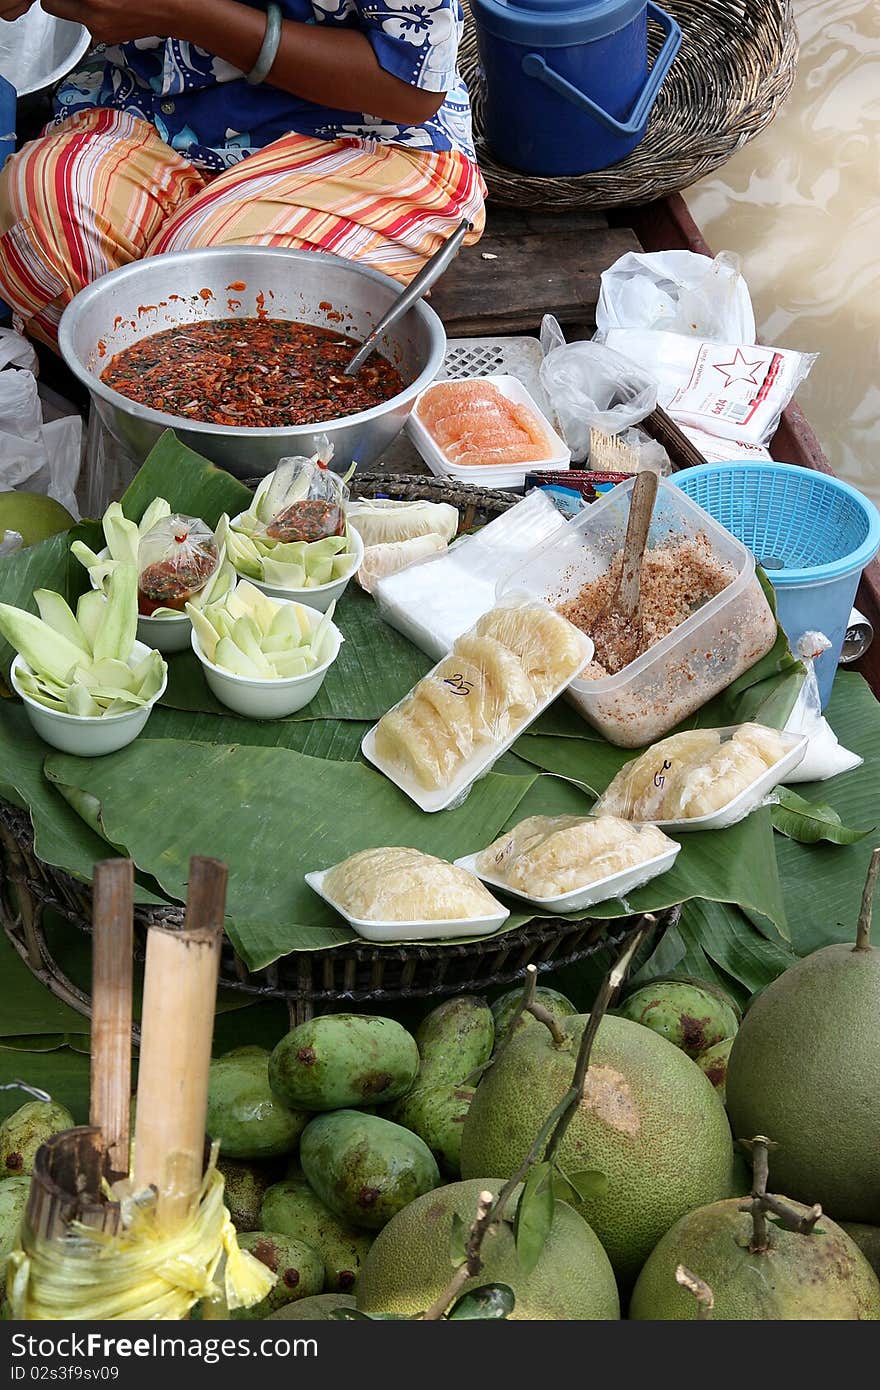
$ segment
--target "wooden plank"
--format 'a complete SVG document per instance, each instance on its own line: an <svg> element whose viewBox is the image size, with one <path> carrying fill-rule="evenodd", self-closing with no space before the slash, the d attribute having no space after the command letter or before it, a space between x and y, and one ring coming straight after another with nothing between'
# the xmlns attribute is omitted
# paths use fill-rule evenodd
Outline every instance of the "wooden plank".
<svg viewBox="0 0 880 1390"><path fill-rule="evenodd" d="M431 301L451 337L484 336L536 332L544 313L553 313L562 324L593 325L601 273L624 252L641 248L630 228L610 228L603 215L590 212L544 213L490 207L486 233L478 244L463 251L432 292Z"/></svg>

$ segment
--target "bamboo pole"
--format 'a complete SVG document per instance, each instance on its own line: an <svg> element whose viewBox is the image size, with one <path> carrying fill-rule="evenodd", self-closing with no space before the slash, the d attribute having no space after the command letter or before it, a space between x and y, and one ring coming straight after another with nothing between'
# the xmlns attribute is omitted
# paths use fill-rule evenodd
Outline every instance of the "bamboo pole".
<svg viewBox="0 0 880 1390"><path fill-rule="evenodd" d="M167 1228L173 1228L188 1216L203 1176L208 1077L228 871L218 860L196 857L191 860L186 918L182 931L153 926L148 933L140 1053L134 1160L135 1189L154 1186L159 1194L159 1220Z"/></svg>
<svg viewBox="0 0 880 1390"><path fill-rule="evenodd" d="M101 1131L108 1158L108 1177L111 1182L128 1175L130 1122L134 870L131 860L117 858L96 864L93 893L93 937L90 1124Z"/></svg>

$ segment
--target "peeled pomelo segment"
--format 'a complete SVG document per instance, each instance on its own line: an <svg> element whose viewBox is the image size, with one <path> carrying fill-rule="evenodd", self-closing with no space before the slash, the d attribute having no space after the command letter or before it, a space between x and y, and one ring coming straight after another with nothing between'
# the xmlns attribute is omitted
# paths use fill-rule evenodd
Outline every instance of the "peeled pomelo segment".
<svg viewBox="0 0 880 1390"><path fill-rule="evenodd" d="M533 411L526 406L510 403L514 421L524 432L538 451L533 456L535 460L548 458L552 456L553 450L549 436L545 427Z"/></svg>
<svg viewBox="0 0 880 1390"><path fill-rule="evenodd" d="M478 403L461 411L446 415L434 421L429 428L430 432L441 445L467 431L491 431L505 426L505 417L490 403Z"/></svg>
<svg viewBox="0 0 880 1390"><path fill-rule="evenodd" d="M446 416L458 413L465 408L480 402L502 408L505 398L491 382L456 382L437 383L428 389L417 406L417 415L430 430L434 423Z"/></svg>

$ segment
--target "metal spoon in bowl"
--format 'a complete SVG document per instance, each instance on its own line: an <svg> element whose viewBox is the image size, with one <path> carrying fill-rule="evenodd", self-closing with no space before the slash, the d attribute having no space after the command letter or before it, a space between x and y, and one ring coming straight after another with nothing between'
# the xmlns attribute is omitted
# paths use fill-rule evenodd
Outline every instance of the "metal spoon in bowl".
<svg viewBox="0 0 880 1390"><path fill-rule="evenodd" d="M363 342L344 369L344 376L352 376L356 374L373 351L379 338L418 301L446 269L457 253L466 235L472 229L473 223L464 219L456 230L428 260L422 269L394 301L389 309Z"/></svg>

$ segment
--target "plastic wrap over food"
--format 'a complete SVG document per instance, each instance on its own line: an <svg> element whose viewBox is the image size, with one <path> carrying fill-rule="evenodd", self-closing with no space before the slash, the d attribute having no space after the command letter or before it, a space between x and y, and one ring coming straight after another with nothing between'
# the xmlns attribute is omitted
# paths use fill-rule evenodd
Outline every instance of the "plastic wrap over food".
<svg viewBox="0 0 880 1390"><path fill-rule="evenodd" d="M566 523L549 498L536 490L474 534L455 541L445 553L405 571L378 579L372 591L383 619L436 661L448 652L456 639L495 603L496 583L526 558L534 546L558 533Z"/></svg>
<svg viewBox="0 0 880 1390"><path fill-rule="evenodd" d="M365 739L365 752L410 794L412 788L425 792L461 791L483 773L520 732L571 680L588 661L593 644L561 616L541 603L524 601L493 608L455 642L452 650L400 703L391 709ZM424 809L442 809L438 804Z"/></svg>
<svg viewBox="0 0 880 1390"><path fill-rule="evenodd" d="M202 520L177 514L164 517L140 538L137 554L139 611L148 617L156 608L180 610L208 583L220 566L221 556L213 532Z"/></svg>
<svg viewBox="0 0 880 1390"><path fill-rule="evenodd" d="M709 817L737 802L738 820L755 808L775 783L771 770L779 768L781 774L799 740L760 724L748 723L726 729L693 729L673 735L657 743L622 768L593 808L595 812L639 822L675 823Z"/></svg>
<svg viewBox="0 0 880 1390"><path fill-rule="evenodd" d="M373 593L379 581L393 574L397 574L428 558L434 558L437 554L446 550L447 542L441 535L428 533L401 540L375 544L366 547L356 577L361 587L369 593Z"/></svg>
<svg viewBox="0 0 880 1390"><path fill-rule="evenodd" d="M497 901L474 875L435 856L407 847L384 847L361 851L331 868L324 877L323 893L351 917L367 921L394 922L439 921L489 917L501 910Z"/></svg>
<svg viewBox="0 0 880 1390"><path fill-rule="evenodd" d="M610 814L595 817L557 816L534 816L525 819L493 842L476 859L477 871L504 882L524 895L536 898L551 898L576 890L656 858L673 847L673 843L654 825L637 826Z"/></svg>
<svg viewBox="0 0 880 1390"><path fill-rule="evenodd" d="M438 503L427 500L399 501L387 499L363 499L349 502L347 509L348 524L360 534L366 548L384 544L402 543L428 535L438 535L448 544L454 539L458 529L459 517L458 510L447 503Z"/></svg>

